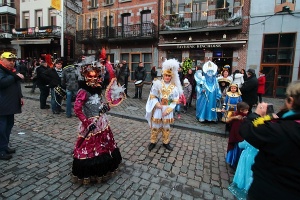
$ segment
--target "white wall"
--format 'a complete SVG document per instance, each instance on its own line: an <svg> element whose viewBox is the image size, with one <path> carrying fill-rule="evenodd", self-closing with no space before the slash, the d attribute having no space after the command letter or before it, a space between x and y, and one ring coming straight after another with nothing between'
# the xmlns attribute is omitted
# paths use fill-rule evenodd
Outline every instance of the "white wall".
<svg viewBox="0 0 300 200"><path fill-rule="evenodd" d="M284 14L274 13L275 4L275 0L263 0L265 1L257 0L252 0L251 3L250 15L249 38L248 46L247 67L252 66L257 66L256 70L257 74L260 67L261 58L263 38L263 34L276 33L274 34L283 33L296 33L296 42L294 60L293 75L292 80L297 80L298 76L299 65L300 57L300 28L299 24L300 20L300 14L293 14L298 17L286 13ZM300 1L296 6L294 13L295 12L300 12Z"/></svg>
<svg viewBox="0 0 300 200"><path fill-rule="evenodd" d="M29 12L30 16L29 23L30 23L29 27L35 27L36 22L35 21L35 11L38 10L42 10L43 12L43 26L49 26L49 11L51 3L51 0L26 0L26 2L24 2L20 1L20 28L24 28L21 26L23 26L22 21L23 23L23 12ZM60 26L62 18L59 14L59 11L56 20L57 20L56 24L59 26Z"/></svg>

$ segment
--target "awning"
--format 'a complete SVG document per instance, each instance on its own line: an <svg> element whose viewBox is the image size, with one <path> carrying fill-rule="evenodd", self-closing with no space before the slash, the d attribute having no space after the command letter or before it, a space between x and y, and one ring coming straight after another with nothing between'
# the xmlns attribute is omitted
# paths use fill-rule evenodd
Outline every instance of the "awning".
<svg viewBox="0 0 300 200"><path fill-rule="evenodd" d="M240 46L247 43L247 41L245 40L239 40L235 41L224 41L206 42L198 42L180 43L166 43L158 44L158 47L170 47L180 49L190 49L209 48L216 48L229 47Z"/></svg>
<svg viewBox="0 0 300 200"><path fill-rule="evenodd" d="M11 44L17 44L21 45L28 44L49 44L51 43L51 39L29 39L25 40L13 40L12 39Z"/></svg>

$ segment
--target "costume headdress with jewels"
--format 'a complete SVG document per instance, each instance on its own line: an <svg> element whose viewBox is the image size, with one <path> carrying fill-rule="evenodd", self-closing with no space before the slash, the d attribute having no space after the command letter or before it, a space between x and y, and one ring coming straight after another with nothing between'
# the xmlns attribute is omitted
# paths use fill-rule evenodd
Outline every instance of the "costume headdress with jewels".
<svg viewBox="0 0 300 200"><path fill-rule="evenodd" d="M207 73L207 72L212 70L214 75L215 74L217 73L217 69L218 69L217 65L210 61L206 62L203 66L203 72L206 73Z"/></svg>
<svg viewBox="0 0 300 200"><path fill-rule="evenodd" d="M178 71L179 67L179 62L175 59L167 59L169 60L165 60L162 64L162 74L164 75L168 75L172 76L171 83L174 83L178 89L179 90L179 94L181 94L183 93L181 83L179 77Z"/></svg>

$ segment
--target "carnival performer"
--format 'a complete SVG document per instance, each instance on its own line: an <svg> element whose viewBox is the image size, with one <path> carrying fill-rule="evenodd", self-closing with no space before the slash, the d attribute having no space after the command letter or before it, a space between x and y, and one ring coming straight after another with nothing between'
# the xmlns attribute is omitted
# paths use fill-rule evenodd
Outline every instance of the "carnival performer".
<svg viewBox="0 0 300 200"><path fill-rule="evenodd" d="M196 119L201 122L208 121L217 122L217 114L216 109L217 105L217 101L219 101L221 97L221 93L217 81L216 77L217 73L217 65L210 61L207 61L203 66L203 75L201 79L202 80L197 79L197 86L198 84L197 91L196 112Z"/></svg>
<svg viewBox="0 0 300 200"><path fill-rule="evenodd" d="M174 122L173 111L179 99L179 95L183 93L178 73L179 63L176 59L170 59L163 62L162 67L163 80L159 80L153 81L153 85L150 92L146 105L146 118L150 126L151 130L151 136L150 140L151 142L148 147L149 152L156 146L158 134L162 131L163 145L165 148L171 151L173 149L170 144L170 124Z"/></svg>
<svg viewBox="0 0 300 200"><path fill-rule="evenodd" d="M230 67L229 65L225 65L221 73L221 76L217 77L217 78L219 85L222 96L220 100L220 105L223 105L226 95L227 92L230 84L232 83L232 78L233 77L229 76L229 71Z"/></svg>
<svg viewBox="0 0 300 200"><path fill-rule="evenodd" d="M105 59L100 62L95 62L94 56L86 57L86 59L81 63L77 65L81 65L81 73L85 80L79 82L79 90L77 94L74 106L74 112L81 122L79 126L79 134L75 146L73 157L72 173L74 181L82 181L84 185L94 182L100 182L107 179L111 174L117 170L122 158L110 127L109 122L105 113L110 110L110 107L115 106L122 102L125 97L124 88L117 85L117 81L114 77L107 87L105 95L106 99L106 103L102 95L102 89L104 86L104 77L107 71L113 72L112 67Z"/></svg>
<svg viewBox="0 0 300 200"><path fill-rule="evenodd" d="M237 104L240 102L242 102L242 95L239 89L237 84L231 84L230 87L229 87L224 100L222 110L224 114L223 113L223 117L222 121L225 122L226 122L227 118L229 118L233 113L233 112L237 110Z"/></svg>

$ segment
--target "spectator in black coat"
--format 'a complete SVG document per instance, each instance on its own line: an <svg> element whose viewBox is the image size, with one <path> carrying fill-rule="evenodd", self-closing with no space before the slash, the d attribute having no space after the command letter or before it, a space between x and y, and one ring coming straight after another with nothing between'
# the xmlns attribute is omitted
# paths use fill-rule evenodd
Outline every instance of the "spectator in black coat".
<svg viewBox="0 0 300 200"><path fill-rule="evenodd" d="M249 115L252 111L252 108L255 103L256 105L257 99L257 95L258 81L256 77L255 71L252 69L248 69L247 74L247 82L246 80L240 89L242 94L242 98L244 102L248 103L249 107Z"/></svg>
<svg viewBox="0 0 300 200"><path fill-rule="evenodd" d="M37 75L37 85L40 90L40 109L49 109L50 107L50 106L46 104L47 99L49 95L50 89L47 85L51 82L51 78L47 76L47 72L49 68L47 65L46 61L41 61L40 67L38 67L36 71Z"/></svg>
<svg viewBox="0 0 300 200"><path fill-rule="evenodd" d="M134 82L136 83L138 81L142 81L141 84L135 84L135 96L132 98L137 98L142 99L142 92L143 84L146 78L146 69L144 67L143 62L139 62L139 64L134 73L134 78L135 78Z"/></svg>

